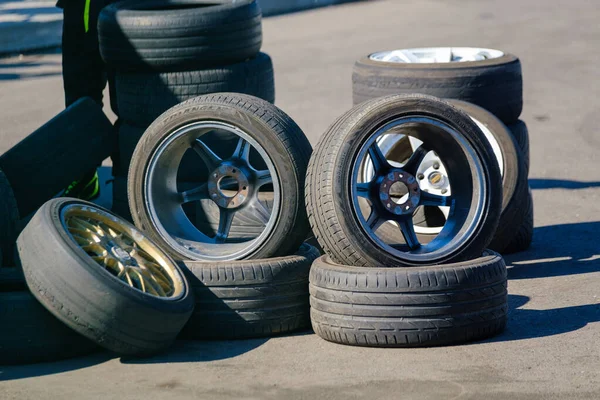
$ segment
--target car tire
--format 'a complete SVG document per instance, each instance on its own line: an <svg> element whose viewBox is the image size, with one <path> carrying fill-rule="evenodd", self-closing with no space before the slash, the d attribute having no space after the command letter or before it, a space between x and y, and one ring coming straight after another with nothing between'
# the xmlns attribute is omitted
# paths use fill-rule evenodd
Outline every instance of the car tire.
<svg viewBox="0 0 600 400"><path fill-rule="evenodd" d="M30 364L44 362L50 362L87 355L98 350L98 346L94 343L70 328L57 319L42 306L32 295L29 291L18 291L4 292L0 291L0 325L5 328L0 330L0 365L7 365Z"/></svg>
<svg viewBox="0 0 600 400"><path fill-rule="evenodd" d="M319 255L318 250L304 243L295 255L261 260L248 260L213 263L186 261L180 263L186 267L187 276L196 299L195 311L180 336L187 339L237 339L269 336L286 333L310 327L309 310L308 277L311 264Z"/></svg>
<svg viewBox="0 0 600 400"><path fill-rule="evenodd" d="M529 192L526 207L527 211L522 223L516 231L516 233L512 239L503 250L503 254L510 254L527 250L530 247L533 240L534 224L534 207L531 192Z"/></svg>
<svg viewBox="0 0 600 400"><path fill-rule="evenodd" d="M216 0L209 3L199 0L128 0L111 4L104 8L100 14L98 24L100 52L106 64L118 71L175 71L192 70L238 62L254 57L259 52L262 42L261 12L256 0L244 0L232 2L228 0Z"/></svg>
<svg viewBox="0 0 600 400"><path fill-rule="evenodd" d="M224 261L233 258L260 259L287 255L297 249L307 236L309 230L303 193L306 170L312 149L305 135L291 118L273 105L261 99L241 94L219 93L191 99L169 110L150 126L136 147L129 172L129 200L135 224L177 260L213 261L218 259ZM272 161L277 177L270 177L280 182L281 203L270 231L254 246L236 254L210 253L203 251L197 241L197 227L181 227L181 219L174 220L170 215L161 218L162 211L151 205L147 193L150 189L148 179L154 172L149 165L160 165L161 170L179 168L177 164L167 165L154 159L167 151L165 146L190 151L190 143L180 146L187 137L176 143L171 140L179 140L181 127L189 128L193 124L208 121L219 121L248 136L254 143L251 148L260 146ZM168 224L180 235L184 232L195 231L184 237L174 236L164 227ZM170 163L179 163L178 159L169 156ZM158 202L159 207L166 207L164 202ZM197 136L191 143L198 143ZM219 146L225 142L219 141Z"/></svg>
<svg viewBox="0 0 600 400"><path fill-rule="evenodd" d="M514 123L507 126L510 131L521 149L524 156L526 166L529 171L530 159L530 146L529 135L527 126L524 121L520 120Z"/></svg>
<svg viewBox="0 0 600 400"><path fill-rule="evenodd" d="M275 89L273 67L271 59L266 53L259 53L256 57L237 63L200 70L177 72L149 73L117 73L116 79L119 107L122 117L129 123L136 126L147 127L166 110L188 99L202 95L221 92L231 92L247 94L275 103Z"/></svg>
<svg viewBox="0 0 600 400"><path fill-rule="evenodd" d="M348 345L378 347L423 347L456 344L487 338L503 331L507 320L507 275L505 263L500 255L486 250L480 258L460 263L414 268L363 268L336 264L326 255L314 261L310 274L310 296L312 325L316 334L328 341Z"/></svg>
<svg viewBox="0 0 600 400"><path fill-rule="evenodd" d="M355 105L374 98L395 94L403 94L420 93L443 98L463 100L481 106L494 114L506 124L517 122L523 106L521 65L519 59L513 55L505 53L500 57L477 61L434 63L421 63L387 62L374 59L372 54L356 61L353 72L353 100Z"/></svg>
<svg viewBox="0 0 600 400"><path fill-rule="evenodd" d="M498 165L490 145L479 129L466 114L445 102L430 96L422 95L392 95L384 98L374 99L356 106L338 119L321 138L310 161L306 181L306 201L309 218L314 234L324 250L334 261L345 264L367 267L386 265L390 267L403 267L465 261L478 256L490 242L497 227L501 206L501 179ZM481 176L479 192L487 191L482 209L472 235L463 237L459 243L455 241L453 249L445 252L417 258L409 251L399 254L392 254L387 248L380 245L363 229L363 224L353 208L350 180L354 163L363 145L375 135L387 121L395 121L401 118L426 116L432 116L450 126L476 150L478 156L465 162L471 166L476 162L480 166ZM463 218L461 226L467 223Z"/></svg>
<svg viewBox="0 0 600 400"><path fill-rule="evenodd" d="M106 210L91 203L67 198L52 199L39 209L17 240L20 262L29 288L38 301L57 318L70 328L107 349L121 355L141 356L161 351L169 346L186 323L193 310L194 300L183 273L171 259L133 226ZM153 274L154 283L139 272L139 265L145 265L145 270L149 270L152 262L161 275ZM113 267L117 261L122 267L123 278L129 280L129 284L117 277ZM111 257L113 268L109 268L107 257ZM163 280L167 286L159 285L158 280ZM133 266L126 270L127 265Z"/></svg>
<svg viewBox="0 0 600 400"><path fill-rule="evenodd" d="M76 102L0 156L0 166L11 185L17 202L20 216L24 217L35 211L48 200L52 198L87 171L95 169L111 154L116 140L112 125L103 112L101 107L89 98L83 98Z"/></svg>

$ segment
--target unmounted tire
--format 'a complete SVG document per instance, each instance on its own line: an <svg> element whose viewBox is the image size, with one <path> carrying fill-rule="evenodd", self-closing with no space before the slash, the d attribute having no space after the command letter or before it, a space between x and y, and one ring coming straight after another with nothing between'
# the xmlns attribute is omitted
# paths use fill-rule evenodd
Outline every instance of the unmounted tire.
<svg viewBox="0 0 600 400"><path fill-rule="evenodd" d="M86 355L98 349L96 344L73 330L57 319L50 313L27 291L4 292L0 291L0 326L4 327L0 331L0 365L30 364L35 363L56 361Z"/></svg>
<svg viewBox="0 0 600 400"><path fill-rule="evenodd" d="M513 55L505 53L500 57L479 61L435 63L413 63L377 61L367 56L356 61L353 72L353 100L355 105L370 99L393 94L403 94L420 93L445 98L462 100L481 106L494 114L505 123L512 123L517 121L523 107L521 65L519 59Z"/></svg>
<svg viewBox="0 0 600 400"><path fill-rule="evenodd" d="M0 157L0 166L11 185L18 205L20 217L25 217L34 211L88 171L92 170L100 165L102 161L110 156L116 139L112 125L98 105L88 97L79 100L14 146Z"/></svg>
<svg viewBox="0 0 600 400"><path fill-rule="evenodd" d="M202 95L221 92L231 92L247 94L275 103L275 87L272 60L266 53L259 53L256 57L237 63L200 70L179 72L151 73L116 73L116 85L118 93L119 109L124 120L136 126L147 127L166 110L188 99Z"/></svg>
<svg viewBox="0 0 600 400"><path fill-rule="evenodd" d="M507 126L510 131L521 149L525 159L525 163L528 170L529 170L530 160L530 143L528 130L527 126L524 121L520 120L514 123Z"/></svg>
<svg viewBox="0 0 600 400"><path fill-rule="evenodd" d="M272 162L280 184L281 202L271 230L250 253L242 257L248 259L258 259L288 255L297 249L307 236L309 229L304 202L304 185L306 170L312 149L305 135L292 119L275 106L261 99L241 94L229 93L219 93L199 97L189 100L169 110L150 126L136 147L129 172L129 200L135 224L177 260L187 260L204 261L217 259L215 255L203 253L194 235L182 236L173 235L164 227L168 225L180 235L189 231L199 232L196 227L181 228L181 220L168 219L170 215L161 218L160 210L150 209L148 194L148 177L154 172L149 170L149 166L157 161L161 151L165 154L167 145L178 150L188 151L191 145L171 142L181 134L183 128L208 121L218 121L241 131L262 147ZM159 165L162 170L179 168L177 165L167 165L167 161L176 164L178 160L165 158ZM218 259L226 260L229 254L219 254ZM163 206L159 201L156 207Z"/></svg>
<svg viewBox="0 0 600 400"><path fill-rule="evenodd" d="M530 190L525 208L526 206L526 214L520 226L516 231L514 236L508 245L504 248L503 252L506 254L510 254L526 250L530 247L533 240L534 224L534 209L533 200Z"/></svg>
<svg viewBox="0 0 600 400"><path fill-rule="evenodd" d="M482 257L467 262L416 268L361 268L333 263L328 256L321 257L314 262L310 273L311 317L313 328L319 336L329 341L350 345L377 347L420 347L456 344L490 337L504 330L507 318L507 275L505 263L500 255L487 250Z"/></svg>
<svg viewBox="0 0 600 400"><path fill-rule="evenodd" d="M216 0L208 2L200 0L129 0L111 4L103 9L99 16L98 25L100 53L107 64L119 71L175 71L192 70L238 62L253 57L259 52L262 42L261 12L256 0Z"/></svg>
<svg viewBox="0 0 600 400"><path fill-rule="evenodd" d="M185 324L193 311L193 298L183 274L176 264L131 225L107 211L90 203L66 198L51 200L41 207L20 235L17 242L20 260L29 289L41 304L57 318L72 329L105 348L122 355L144 355L163 350L168 347ZM114 265L132 265L132 270L141 263L148 269L150 264L139 257L154 262L162 275L152 275L166 283L163 295L150 294L159 290L139 273L124 274L122 280L116 276ZM110 269L107 258L112 260Z"/></svg>
<svg viewBox="0 0 600 400"><path fill-rule="evenodd" d="M190 339L236 339L277 335L305 328L310 326L309 312L308 275L312 263L319 255L319 251L305 243L295 255L259 260L251 260L211 263L188 261L180 263L186 267L185 271L196 298L196 309L182 333L182 337Z"/></svg>

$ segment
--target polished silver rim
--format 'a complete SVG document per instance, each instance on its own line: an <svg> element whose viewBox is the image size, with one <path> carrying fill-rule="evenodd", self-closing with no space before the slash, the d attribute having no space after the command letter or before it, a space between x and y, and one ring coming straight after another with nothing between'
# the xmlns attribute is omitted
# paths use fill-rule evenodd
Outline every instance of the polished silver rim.
<svg viewBox="0 0 600 400"><path fill-rule="evenodd" d="M432 151L427 154L419 165L416 176L421 190L437 195L441 195L452 196L452 191L450 181L446 167L442 161L436 153ZM408 151L415 152L423 142L414 137L394 134L384 134L377 141L378 145L389 164L395 167L401 167L402 164L393 160L394 154L404 151ZM482 123L477 119L470 117L476 124L484 134L492 148L502 176L504 172L504 159L498 142L487 126ZM444 226L415 225L414 227L416 234L439 234ZM362 171L363 180L368 181L374 176L373 163L365 163L364 167ZM444 218L447 219L450 208L446 206L440 206L439 209ZM388 223L397 226L396 222L390 221ZM407 147L407 149L402 149L398 147Z"/></svg>
<svg viewBox="0 0 600 400"><path fill-rule="evenodd" d="M407 117L390 122L372 134L361 148L354 162L351 183L351 194L353 209L361 227L370 239L381 248L397 257L417 262L423 262L441 258L452 253L474 234L483 216L487 192L484 184L483 165L475 150L465 138L450 126L436 119L428 117ZM421 243L416 231L413 215L420 206L443 207L447 209L446 220L436 236L427 243ZM443 183L438 186L438 192L421 189L419 168L430 164L436 174L444 171L448 186L455 182L455 192L447 191L442 195ZM388 160L381 147L382 140L387 134L396 136L395 140L418 141L417 147L393 160ZM381 226L390 222L394 224L398 233L394 239L377 231ZM461 161L443 166L440 160L454 158L457 150L462 153ZM434 168L435 156L440 162Z"/></svg>
<svg viewBox="0 0 600 400"><path fill-rule="evenodd" d="M434 48L421 48L403 49L379 52L370 55L369 58L375 61L397 63L445 63L456 62L479 61L490 59L499 58L505 54L501 51L492 49L463 47L436 47Z"/></svg>
<svg viewBox="0 0 600 400"><path fill-rule="evenodd" d="M258 250L271 235L279 215L281 203L280 182L275 166L263 147L245 131L233 125L218 121L199 121L177 129L164 139L150 158L145 176L145 203L151 219L159 234L174 250L192 260L232 260L244 258ZM198 163L203 165L207 173L205 179L200 179L193 187L181 190L176 176L182 159L190 148L198 157ZM219 215L218 228L213 233L200 230L185 211L183 206L198 202L207 203L218 210ZM242 240L230 238L231 227L237 214L243 210L264 227L260 235ZM272 187L273 197L272 207L268 207L259 201L259 195L265 187ZM227 138L233 145L228 150L221 145L226 141L219 138ZM259 169L251 165L258 160L263 167Z"/></svg>

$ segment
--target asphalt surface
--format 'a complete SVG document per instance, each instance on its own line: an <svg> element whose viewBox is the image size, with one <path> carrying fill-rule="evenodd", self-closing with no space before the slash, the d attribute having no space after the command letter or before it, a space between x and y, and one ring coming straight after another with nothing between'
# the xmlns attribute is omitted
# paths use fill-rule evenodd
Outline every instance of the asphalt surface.
<svg viewBox="0 0 600 400"><path fill-rule="evenodd" d="M389 399L596 399L600 398L600 243L596 236L600 230L600 177L599 169L600 131L600 10L595 1L506 0L502 1L462 0L395 0L350 4L264 20L264 48L275 60L278 105L292 116L315 144L328 125L351 105L351 71L354 59L376 50L407 47L463 45L496 48L517 54L522 59L525 87L525 105L522 118L529 125L532 150L530 180L535 202L535 238L531 250L508 258L510 316L507 330L495 339L459 346L423 349L375 349L346 347L326 342L311 333L252 341L180 343L169 353L149 359L133 361L102 354L70 361L19 367L0 367L0 399L114 398L175 399L189 398L224 399L349 399L366 398ZM0 151L9 147L62 109L62 93L59 54L0 60Z"/></svg>

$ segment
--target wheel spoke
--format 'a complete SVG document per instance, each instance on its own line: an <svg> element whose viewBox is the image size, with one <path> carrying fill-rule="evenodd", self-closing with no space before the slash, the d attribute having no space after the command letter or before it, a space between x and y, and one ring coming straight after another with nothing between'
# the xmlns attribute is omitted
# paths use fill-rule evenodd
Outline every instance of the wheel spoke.
<svg viewBox="0 0 600 400"><path fill-rule="evenodd" d="M389 164L382 153L376 141L369 147L368 152L372 161L375 173L379 173L380 170L389 168Z"/></svg>
<svg viewBox="0 0 600 400"><path fill-rule="evenodd" d="M192 145L192 149L200 156L206 165L210 170L216 169L222 161L220 157L218 157L201 139L196 139Z"/></svg>
<svg viewBox="0 0 600 400"><path fill-rule="evenodd" d="M232 158L237 158L243 160L247 162L249 161L249 155L251 147L249 143L244 139L240 138L237 145L235 150L232 156Z"/></svg>
<svg viewBox="0 0 600 400"><path fill-rule="evenodd" d="M372 208L369 216L366 222L368 227L374 232L384 223L386 222L386 220L381 218L380 217L378 213L373 209Z"/></svg>
<svg viewBox="0 0 600 400"><path fill-rule="evenodd" d="M420 247L420 244L416 235L413 222L412 217L407 218L403 218L397 221L402 234L408 247L412 250L414 250Z"/></svg>
<svg viewBox="0 0 600 400"><path fill-rule="evenodd" d="M208 187L207 183L205 183L200 186L196 187L196 188L185 191L179 193L179 201L183 204L209 198Z"/></svg>
<svg viewBox="0 0 600 400"><path fill-rule="evenodd" d="M424 158L430 150L426 149L424 145L425 144L421 144L414 152L407 162L403 165L402 169L408 173L414 175L416 175L419 166L422 162Z"/></svg>
<svg viewBox="0 0 600 400"><path fill-rule="evenodd" d="M257 217L262 224L266 226L271 216L271 212L257 199L259 198L255 198L249 206L253 216Z"/></svg>
<svg viewBox="0 0 600 400"><path fill-rule="evenodd" d="M442 196L422 191L420 197L420 205L427 206L439 206L437 207L451 206L452 202L451 196Z"/></svg>
<svg viewBox="0 0 600 400"><path fill-rule="evenodd" d="M221 208L220 211L219 224L217 232L214 240L218 243L224 243L226 240L229 234L232 222L235 212L228 209Z"/></svg>
<svg viewBox="0 0 600 400"><path fill-rule="evenodd" d="M356 192L358 197L362 197L368 199L370 199L369 195L370 191L370 183L360 183L356 184Z"/></svg>
<svg viewBox="0 0 600 400"><path fill-rule="evenodd" d="M256 172L256 184L257 188L259 188L267 184L269 184L273 182L273 180L271 174L269 170L262 170Z"/></svg>

